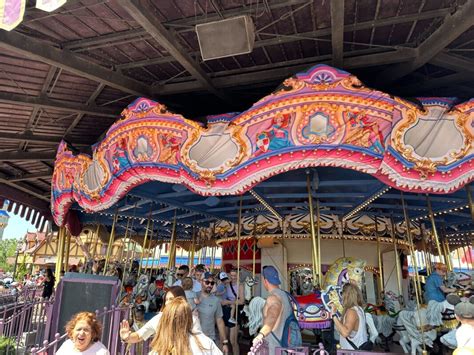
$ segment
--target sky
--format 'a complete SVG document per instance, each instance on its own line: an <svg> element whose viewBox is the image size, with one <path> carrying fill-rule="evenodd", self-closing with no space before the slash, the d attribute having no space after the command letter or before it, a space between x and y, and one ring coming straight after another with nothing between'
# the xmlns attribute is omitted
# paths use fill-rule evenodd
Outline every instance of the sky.
<svg viewBox="0 0 474 355"><path fill-rule="evenodd" d="M21 239L25 236L26 232L33 232L37 230L35 226L34 226L29 222L22 218L18 215L13 214L13 212L7 212L10 216L7 227L5 230L3 237L5 239Z"/></svg>

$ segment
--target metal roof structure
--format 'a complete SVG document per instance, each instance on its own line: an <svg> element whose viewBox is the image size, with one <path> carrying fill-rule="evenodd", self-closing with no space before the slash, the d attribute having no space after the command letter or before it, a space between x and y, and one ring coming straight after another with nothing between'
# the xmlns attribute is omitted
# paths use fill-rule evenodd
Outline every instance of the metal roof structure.
<svg viewBox="0 0 474 355"><path fill-rule="evenodd" d="M139 96L145 96L165 104L172 110L200 121L204 115L243 110L274 89L286 78L317 63L328 63L357 75L367 85L398 96L452 96L467 98L472 96L473 61L472 57L474 1L436 0L397 1L391 0L354 1L304 0L254 0L250 1L222 0L143 1L133 0L99 1L71 0L51 14L36 10L29 1L24 20L13 32L0 31L0 196L11 199L46 216L49 210L51 177L57 145L63 138L80 151L87 151L119 116L122 109ZM256 41L253 53L209 61L201 61L195 25L242 14L251 15L256 27ZM376 187L377 180L353 172L331 173L327 170L328 180L371 180L354 186L336 202L330 195L325 203L343 213L348 212L367 199ZM261 195L271 199L272 189L288 188L288 193L298 194L301 187L278 183L279 176L261 185ZM441 209L446 206L456 208L463 191L441 198L451 202L434 207ZM200 196L183 197L183 203L193 207L202 203ZM277 209L286 209L281 203L299 203L293 200L271 201ZM372 208L391 209L392 203L388 200ZM340 186L334 191L320 192L330 194L343 193ZM232 216L223 210L208 212Z"/></svg>

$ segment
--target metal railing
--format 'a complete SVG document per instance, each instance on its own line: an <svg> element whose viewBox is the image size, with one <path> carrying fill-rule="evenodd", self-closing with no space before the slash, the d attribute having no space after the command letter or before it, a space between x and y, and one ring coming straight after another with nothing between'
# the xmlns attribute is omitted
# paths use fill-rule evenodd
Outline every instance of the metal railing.
<svg viewBox="0 0 474 355"><path fill-rule="evenodd" d="M0 308L16 303L21 302L25 302L32 301L37 298L41 297L43 287L33 287L25 287L20 290L12 289L6 289L0 291Z"/></svg>
<svg viewBox="0 0 474 355"><path fill-rule="evenodd" d="M337 351L337 355L353 355L351 354L358 355L404 355L404 353L383 352L373 351L366 351L358 350L360 351L352 350L348 350L338 349Z"/></svg>
<svg viewBox="0 0 474 355"><path fill-rule="evenodd" d="M23 352L35 345L40 344L47 335L46 330L47 319L51 319L52 301L37 299L16 303L4 308L1 312L0 325L0 336L6 337L14 341L15 345L16 354Z"/></svg>

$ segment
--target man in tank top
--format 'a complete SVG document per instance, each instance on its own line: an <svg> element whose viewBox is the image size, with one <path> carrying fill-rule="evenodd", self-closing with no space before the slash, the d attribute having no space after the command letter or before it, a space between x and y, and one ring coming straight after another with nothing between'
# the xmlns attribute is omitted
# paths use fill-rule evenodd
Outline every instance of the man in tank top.
<svg viewBox="0 0 474 355"><path fill-rule="evenodd" d="M268 342L270 354L274 354L277 347L282 347L278 339L282 338L286 320L292 314L293 310L290 303L289 298L285 291L281 290L278 286L282 283L279 278L278 272L274 266L264 266L262 270L262 282L265 288L269 293L263 311L263 326L253 341L254 344L259 342L263 337Z"/></svg>

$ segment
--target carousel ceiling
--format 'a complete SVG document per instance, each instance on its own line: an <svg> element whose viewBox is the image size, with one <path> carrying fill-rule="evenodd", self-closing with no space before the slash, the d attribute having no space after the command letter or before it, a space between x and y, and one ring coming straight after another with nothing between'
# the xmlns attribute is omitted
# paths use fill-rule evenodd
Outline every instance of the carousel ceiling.
<svg viewBox="0 0 474 355"><path fill-rule="evenodd" d="M64 137L76 151L92 152L90 148L117 119L123 108L141 96L156 100L200 123L206 115L234 111L243 111L272 91L285 79L318 63L329 63L353 73L368 86L403 97L420 96L454 96L462 99L451 101L452 106L472 96L472 51L474 2L470 1L397 1L387 0L357 1L292 0L218 1L214 0L146 1L125 0L92 2L70 0L54 12L46 13L35 8L36 1L27 1L23 21L11 32L0 30L0 182L0 195L32 208L44 215L48 214L53 163L59 142ZM212 60L202 60L194 25L249 14L256 28L255 44L252 53ZM180 220L187 223L223 214L211 208L230 208L236 197L203 197L185 194L182 198L166 197L152 202L163 209L176 207L168 202L178 203L183 216ZM357 195L357 182L336 192L341 195L320 202L347 204L333 208L336 215L346 215L384 187L379 181L360 173L333 169L333 174L319 181L328 183L354 175L355 181L368 180L366 190ZM461 221L468 222L467 211L453 210L467 204L465 192L459 191L443 196L432 196L434 210L451 210L463 216L449 216L450 232L463 229ZM306 184L295 172L286 177L287 185L277 176L258 185L255 190L273 205L278 204L264 183L279 183L278 192L294 189L290 183ZM136 213L145 215L150 206L143 202L149 197L129 195L119 203L141 203ZM160 185L164 195L175 193L173 185ZM173 210L157 213L164 220L169 220L173 214ZM407 193L407 199L414 195L426 207L425 196ZM387 207L384 213L400 214L400 209ZM399 197L385 203L400 206ZM393 189L380 196L388 196L399 193ZM291 198L283 202L279 203L304 203ZM217 206L199 205L206 199ZM320 175L327 170L317 168ZM244 198L255 198L247 193Z"/></svg>

